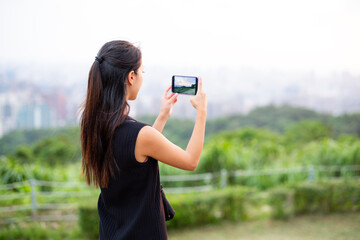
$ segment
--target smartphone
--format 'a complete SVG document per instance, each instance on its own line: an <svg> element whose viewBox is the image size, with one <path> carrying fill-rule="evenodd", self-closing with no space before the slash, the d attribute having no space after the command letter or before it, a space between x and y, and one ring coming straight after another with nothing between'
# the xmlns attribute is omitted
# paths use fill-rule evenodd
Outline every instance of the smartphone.
<svg viewBox="0 0 360 240"><path fill-rule="evenodd" d="M175 93L192 95L196 95L198 88L198 78L193 76L185 76L176 75L172 76L172 92Z"/></svg>

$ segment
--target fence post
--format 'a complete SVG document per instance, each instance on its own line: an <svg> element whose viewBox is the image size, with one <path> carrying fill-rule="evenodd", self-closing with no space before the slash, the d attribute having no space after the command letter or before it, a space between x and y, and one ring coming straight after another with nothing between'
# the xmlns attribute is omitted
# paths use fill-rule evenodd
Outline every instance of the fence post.
<svg viewBox="0 0 360 240"><path fill-rule="evenodd" d="M32 212L32 217L35 218L36 218L37 205L36 202L36 180L32 179L29 180L29 181L31 189L31 196Z"/></svg>
<svg viewBox="0 0 360 240"><path fill-rule="evenodd" d="M221 171L221 177L220 186L221 188L225 188L227 185L227 174L228 176L227 170L223 169Z"/></svg>
<svg viewBox="0 0 360 240"><path fill-rule="evenodd" d="M346 175L347 171L347 168L343 166L340 168L340 177L347 177L347 173Z"/></svg>
<svg viewBox="0 0 360 240"><path fill-rule="evenodd" d="M314 171L314 166L312 165L311 164L308 168L308 182L311 183L314 181L314 173L315 169Z"/></svg>

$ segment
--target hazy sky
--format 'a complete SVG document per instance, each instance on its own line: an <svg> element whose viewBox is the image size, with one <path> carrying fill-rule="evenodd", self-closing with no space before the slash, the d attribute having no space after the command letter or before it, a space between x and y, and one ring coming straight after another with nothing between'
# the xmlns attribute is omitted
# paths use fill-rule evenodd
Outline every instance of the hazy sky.
<svg viewBox="0 0 360 240"><path fill-rule="evenodd" d="M321 73L328 73L345 70L360 75L360 1L354 0L323 0L276 1L266 0L230 1L226 0L212 1L207 0L155 1L144 0L112 1L74 0L70 1L30 0L0 0L0 65L19 62L31 62L39 64L51 63L55 64L60 63L88 64L92 62L99 48L107 41L115 39L125 39L135 43L141 47L145 64L172 65L178 64L196 66L244 66L259 69L276 69L290 71L313 71Z"/></svg>

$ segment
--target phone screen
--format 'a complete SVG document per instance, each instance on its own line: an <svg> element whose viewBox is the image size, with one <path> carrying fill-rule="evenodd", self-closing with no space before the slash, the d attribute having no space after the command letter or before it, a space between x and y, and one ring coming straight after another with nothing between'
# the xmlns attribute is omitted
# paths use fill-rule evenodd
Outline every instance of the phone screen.
<svg viewBox="0 0 360 240"><path fill-rule="evenodd" d="M198 86L198 79L197 77L189 76L178 76L176 75L172 77L172 92L182 94L196 95Z"/></svg>

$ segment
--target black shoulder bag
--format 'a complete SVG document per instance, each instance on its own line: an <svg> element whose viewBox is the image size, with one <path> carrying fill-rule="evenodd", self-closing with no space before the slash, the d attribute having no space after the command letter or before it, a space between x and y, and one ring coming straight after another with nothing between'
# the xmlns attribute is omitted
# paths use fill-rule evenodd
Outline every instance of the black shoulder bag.
<svg viewBox="0 0 360 240"><path fill-rule="evenodd" d="M164 208L165 218L166 221L170 220L174 217L175 213L175 212L171 205L166 198L165 193L164 193L162 185L161 186L161 195L163 203Z"/></svg>

